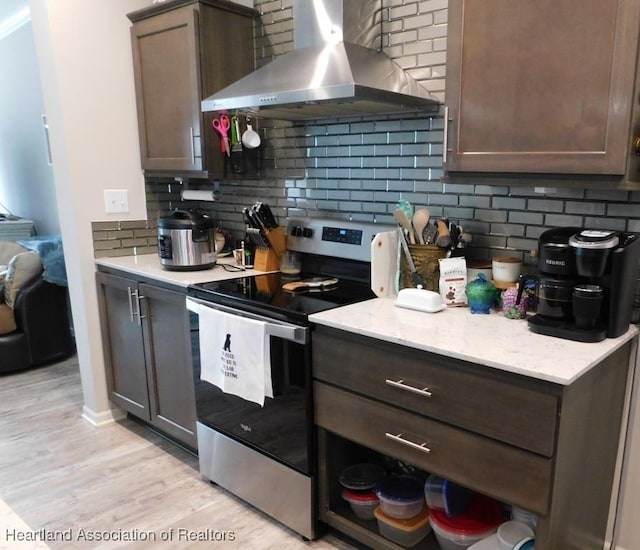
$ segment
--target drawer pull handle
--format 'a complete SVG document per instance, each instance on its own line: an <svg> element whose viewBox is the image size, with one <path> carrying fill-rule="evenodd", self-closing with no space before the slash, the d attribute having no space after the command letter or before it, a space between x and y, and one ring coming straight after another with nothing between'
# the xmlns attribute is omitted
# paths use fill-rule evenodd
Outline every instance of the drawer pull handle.
<svg viewBox="0 0 640 550"><path fill-rule="evenodd" d="M422 389L413 387L404 383L404 380L400 380L396 381L388 379L386 379L386 384L396 388L408 391L414 393L427 397L431 397L432 393L430 392L428 386Z"/></svg>
<svg viewBox="0 0 640 550"><path fill-rule="evenodd" d="M402 437L402 433L396 435L386 432L385 437L392 440L412 448L428 454L432 450L427 446L427 443L418 444L408 440Z"/></svg>

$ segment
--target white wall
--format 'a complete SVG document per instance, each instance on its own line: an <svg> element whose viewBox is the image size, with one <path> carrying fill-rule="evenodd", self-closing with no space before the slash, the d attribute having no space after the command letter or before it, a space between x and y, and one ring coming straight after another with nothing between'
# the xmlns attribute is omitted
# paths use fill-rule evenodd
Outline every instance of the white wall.
<svg viewBox="0 0 640 550"><path fill-rule="evenodd" d="M0 40L0 73L3 81L0 90L0 201L14 215L33 220L38 234L56 234L60 232L52 166L48 162L42 120L44 109L41 86L31 23L29 22ZM12 15L18 12L20 5L15 5L13 10L5 15Z"/></svg>
<svg viewBox="0 0 640 550"><path fill-rule="evenodd" d="M63 238L85 405L84 416L97 423L111 419L107 394L98 316L91 225L92 221L112 219L146 219L144 182L140 166L129 30L130 23L124 14L151 4L150 0L30 0L33 26L45 104L49 122L61 232ZM128 189L130 212L124 216L105 215L103 191L110 188Z"/></svg>

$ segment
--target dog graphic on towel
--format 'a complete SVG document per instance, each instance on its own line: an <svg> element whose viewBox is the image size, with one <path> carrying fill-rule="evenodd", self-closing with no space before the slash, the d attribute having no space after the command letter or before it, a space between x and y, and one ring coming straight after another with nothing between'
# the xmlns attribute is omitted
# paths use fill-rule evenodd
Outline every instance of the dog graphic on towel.
<svg viewBox="0 0 640 550"><path fill-rule="evenodd" d="M234 355L231 351L231 333L226 333L225 341L223 347L221 357L221 371L224 377L238 379L237 364L236 359Z"/></svg>

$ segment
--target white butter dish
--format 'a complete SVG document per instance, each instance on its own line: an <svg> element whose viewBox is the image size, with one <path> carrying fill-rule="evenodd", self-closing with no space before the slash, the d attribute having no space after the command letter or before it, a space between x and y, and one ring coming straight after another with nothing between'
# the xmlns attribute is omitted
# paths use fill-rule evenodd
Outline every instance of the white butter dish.
<svg viewBox="0 0 640 550"><path fill-rule="evenodd" d="M410 288L406 288L399 291L395 305L399 307L416 310L429 313L435 313L441 311L447 307L443 304L439 293L424 289Z"/></svg>

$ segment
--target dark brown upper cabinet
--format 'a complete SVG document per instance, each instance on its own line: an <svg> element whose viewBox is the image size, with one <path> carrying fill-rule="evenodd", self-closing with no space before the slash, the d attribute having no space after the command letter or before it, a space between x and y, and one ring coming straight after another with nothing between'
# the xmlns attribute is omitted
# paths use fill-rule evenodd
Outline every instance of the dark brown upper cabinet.
<svg viewBox="0 0 640 550"><path fill-rule="evenodd" d="M621 176L631 168L638 170L633 143L634 116L638 118L635 86L640 22L640 3L636 0L523 0L516 2L508 0L449 0L446 92L445 169L450 172L554 174Z"/></svg>
<svg viewBox="0 0 640 550"><path fill-rule="evenodd" d="M223 0L174 0L127 14L133 24L131 30L137 109L142 166L145 172L164 175L211 178L223 176L223 163L219 138L212 128L213 113L201 113L201 100L254 70L253 19L258 14L254 10Z"/></svg>

